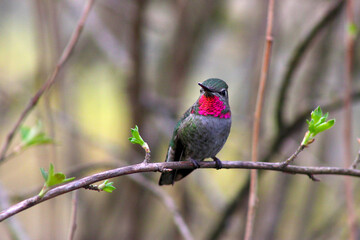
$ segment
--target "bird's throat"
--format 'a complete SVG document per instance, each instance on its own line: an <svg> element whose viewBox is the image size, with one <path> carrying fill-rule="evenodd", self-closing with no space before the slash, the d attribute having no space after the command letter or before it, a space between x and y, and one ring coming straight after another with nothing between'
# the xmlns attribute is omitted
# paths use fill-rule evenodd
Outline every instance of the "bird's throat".
<svg viewBox="0 0 360 240"><path fill-rule="evenodd" d="M206 94L202 95L198 101L198 113L199 115L208 116L212 116L227 119L231 117L231 113L229 109L226 109L226 105L220 100L218 96L213 96L215 95L206 96Z"/></svg>

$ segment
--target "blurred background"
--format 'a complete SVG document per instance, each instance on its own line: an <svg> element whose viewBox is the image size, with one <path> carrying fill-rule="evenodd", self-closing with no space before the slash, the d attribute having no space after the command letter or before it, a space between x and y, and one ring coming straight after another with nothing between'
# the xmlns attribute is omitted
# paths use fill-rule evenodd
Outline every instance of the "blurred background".
<svg viewBox="0 0 360 240"><path fill-rule="evenodd" d="M199 94L198 83L212 77L221 78L228 83L233 125L228 141L218 156L223 161L250 160L252 123L265 37L267 1L213 0L190 1L186 0L104 0L95 2L75 50L58 76L55 84L44 96L24 124L33 127L39 119L43 123L45 132L55 140L55 144L33 147L1 164L0 177L1 209L38 193L44 183L39 167L47 168L52 162L56 170L78 178L109 169L143 161L144 154L141 148L129 143L130 128L138 125L142 136L151 148L153 162L163 162L175 122L196 100ZM344 92L346 23L344 4L338 1L321 0L275 1L274 42L263 111L259 161L282 161L296 150L306 130L306 119L312 109L320 105L337 121L335 127L317 137L315 142L298 157L296 164L308 166L343 166L344 146L343 136L344 116L341 100ZM112 179L117 189L110 195L82 189L78 191L77 226L74 239L183 239L174 221L172 210L164 203L164 196L174 202L195 239L242 239L246 218L249 170L219 170L198 170L173 186L157 187L159 173L139 174ZM0 0L0 145L4 143L6 136L31 98L51 74L78 21L86 1L54 1L38 0L20 1ZM259 197L255 227L254 239L348 239L344 184L344 178L339 176L320 176L321 182L313 182L308 177L261 170L259 174ZM33 207L0 224L0 239L66 239L69 232L74 193L69 193ZM360 135L360 127L357 120L360 116L359 49L359 37L355 41L353 93L352 162L360 147L356 140ZM359 181L354 178L355 203L359 203ZM354 1L355 20L360 17L360 1ZM18 133L10 148L10 153L20 141ZM355 211L360 217L360 207Z"/></svg>

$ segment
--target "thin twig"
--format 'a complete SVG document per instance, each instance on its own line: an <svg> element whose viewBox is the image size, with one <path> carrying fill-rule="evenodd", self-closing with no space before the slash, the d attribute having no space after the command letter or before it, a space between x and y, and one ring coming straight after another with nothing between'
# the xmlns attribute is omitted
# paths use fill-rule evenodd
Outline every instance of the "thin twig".
<svg viewBox="0 0 360 240"><path fill-rule="evenodd" d="M252 135L252 149L251 156L252 162L257 162L258 148L258 143L260 126L260 122L263 103L265 87L269 69L271 52L273 39L272 37L273 15L274 4L274 0L270 0L268 4L268 9L267 24L265 50L264 54L258 91L257 96L255 112L254 117L254 123ZM254 222L256 209L257 195L257 170L251 170L250 177L250 192L249 196L247 217L246 224L244 240L252 240Z"/></svg>
<svg viewBox="0 0 360 240"><path fill-rule="evenodd" d="M314 176L314 175L309 173L308 176L311 180L318 182L321 181L319 179Z"/></svg>
<svg viewBox="0 0 360 240"><path fill-rule="evenodd" d="M73 192L72 201L72 208L70 222L70 227L68 236L68 240L73 240L75 235L75 233L77 226L77 222L76 222L77 217L78 201L78 190L77 190Z"/></svg>
<svg viewBox="0 0 360 240"><path fill-rule="evenodd" d="M42 96L54 83L59 72L69 58L74 49L75 46L78 41L86 20L90 11L92 6L93 6L94 0L88 0L88 1L85 7L78 23L72 35L52 73L48 79L38 91L30 100L28 104L23 111L13 127L7 136L4 143L1 148L0 153L0 165L6 158L6 154L13 139L19 127L33 109L37 104L39 100Z"/></svg>
<svg viewBox="0 0 360 240"><path fill-rule="evenodd" d="M321 19L309 32L304 38L303 40L299 42L295 49L292 53L285 73L281 80L281 84L279 96L277 102L275 113L276 113L276 122L279 129L284 126L284 115L286 100L286 95L292 83L294 78L293 76L296 70L300 65L301 61L305 55L309 48L311 44L318 35L324 28L328 26L330 22L336 18L339 14L344 4L344 1L338 1L329 8Z"/></svg>
<svg viewBox="0 0 360 240"><path fill-rule="evenodd" d="M130 165L106 171L82 178L54 188L48 191L43 198L35 196L22 201L0 212L0 222L20 212L40 203L61 195L75 190L96 182L120 176L144 172L157 172L161 169L194 169L194 165L188 161L182 161L180 162L168 162L140 164ZM223 165L223 169L248 169L269 170L287 173L307 175L311 174L314 175L337 175L359 177L360 179L360 170L347 168L331 167L312 167L288 165L287 167L283 168L277 163L242 161L222 161ZM212 168L217 168L215 161L205 161L199 163L200 167L199 169Z"/></svg>
<svg viewBox="0 0 360 240"><path fill-rule="evenodd" d="M128 175L129 178L141 186L145 189L153 194L161 200L162 200L165 205L172 215L175 224L181 234L185 240L190 240L194 239L192 235L188 226L178 210L175 202L164 190L158 187L158 185L151 182L142 175ZM118 161L115 163L110 163L106 164L100 163L89 165L76 169L76 172L81 172L86 170L90 168L93 170L95 166L104 167L114 167L119 165Z"/></svg>
<svg viewBox="0 0 360 240"><path fill-rule="evenodd" d="M288 159L283 162L282 162L279 164L283 167L285 167L293 162L299 153L303 151L305 147L305 145L300 145L296 151L296 152L291 155Z"/></svg>
<svg viewBox="0 0 360 240"><path fill-rule="evenodd" d="M289 60L287 64L287 69L281 81L281 85L275 113L276 114L275 118L279 129L277 134L272 142L270 149L262 160L265 162L269 161L279 150L282 145L296 130L300 128L313 109L313 106L296 117L296 120L289 124L285 124L283 120L284 105L286 104L285 98L293 80L294 74L305 54L313 41L321 32L325 28L329 26L332 21L338 17L344 5L344 1L337 1L328 8L323 16L311 28L308 34L300 41L292 52ZM248 188L241 186L238 191L235 197L231 200L220 218L211 232L209 233L208 238L213 240L221 238L223 232L228 225L227 223L239 205L243 198L247 196ZM342 107L343 102L341 98L341 102L337 100L328 104L328 107L324 108L328 111L331 109L338 109ZM359 92L353 94L354 99L359 99L360 95ZM249 181L248 178L246 185Z"/></svg>
<svg viewBox="0 0 360 240"><path fill-rule="evenodd" d="M345 87L344 104L345 108L344 115L344 141L345 145L344 158L344 167L350 166L350 162L352 149L351 150L352 134L352 100L351 96L352 86L352 76L353 62L354 42L354 38L353 33L351 33L348 28L345 32L346 38L346 48L345 61L346 67L345 73L346 73L344 81ZM349 231L349 239L353 240L357 239L357 230L356 223L357 221L355 213L355 205L354 198L353 181L349 178L345 178L345 184L347 215L347 219ZM353 0L346 0L346 13L347 19L346 24L349 25L354 23L353 8Z"/></svg>
<svg viewBox="0 0 360 240"><path fill-rule="evenodd" d="M152 182L151 183L148 179L141 175L130 175L129 177L134 181L142 186L147 190L151 192L161 200L162 200L165 205L170 212L171 212L175 225L178 229L180 233L185 240L190 240L194 239L187 224L177 208L175 201L162 189Z"/></svg>

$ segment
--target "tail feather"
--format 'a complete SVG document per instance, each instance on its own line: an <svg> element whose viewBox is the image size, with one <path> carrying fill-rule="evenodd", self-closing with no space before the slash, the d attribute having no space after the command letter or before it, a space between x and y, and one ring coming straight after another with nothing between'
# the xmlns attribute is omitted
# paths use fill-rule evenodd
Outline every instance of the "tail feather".
<svg viewBox="0 0 360 240"><path fill-rule="evenodd" d="M159 185L173 185L175 181L178 181L182 179L192 172L194 170L192 169L184 169L180 170L175 170L170 172L166 172L162 173L159 181Z"/></svg>
<svg viewBox="0 0 360 240"><path fill-rule="evenodd" d="M166 172L162 173L159 180L159 184L160 186L163 185L173 185L174 183L175 173L176 175L175 171L170 171L172 172Z"/></svg>

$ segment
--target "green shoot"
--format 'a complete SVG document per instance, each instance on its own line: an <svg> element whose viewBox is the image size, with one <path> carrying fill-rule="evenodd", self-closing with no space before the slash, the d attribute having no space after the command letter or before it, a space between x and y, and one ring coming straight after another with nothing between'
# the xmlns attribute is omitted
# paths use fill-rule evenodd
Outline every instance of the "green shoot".
<svg viewBox="0 0 360 240"><path fill-rule="evenodd" d="M53 140L44 133L42 124L39 120L36 125L32 127L25 126L21 126L20 129L21 143L17 148L16 152L17 151L24 149L31 146L38 145L48 144L53 143Z"/></svg>
<svg viewBox="0 0 360 240"><path fill-rule="evenodd" d="M108 182L108 180L105 180L103 183L98 186L98 189L106 192L111 193L116 189L112 184L114 183L112 182Z"/></svg>
<svg viewBox="0 0 360 240"><path fill-rule="evenodd" d="M142 146L146 153L150 153L150 149L148 145L142 138L140 135L139 130L137 125L136 124L135 128L131 128L131 131L132 137L129 137L129 141L134 144L138 144Z"/></svg>
<svg viewBox="0 0 360 240"><path fill-rule="evenodd" d="M44 185L40 193L39 194L40 197L43 197L47 191L49 191L53 186L69 182L75 179L75 177L70 178L66 178L65 174L64 174L60 172L55 173L53 164L50 163L49 171L48 172L42 168L40 168L41 173L45 181Z"/></svg>
<svg viewBox="0 0 360 240"><path fill-rule="evenodd" d="M308 128L308 130L305 135L301 144L302 145L306 146L310 144L314 141L314 137L319 133L327 130L331 128L335 123L335 119L333 119L326 121L328 117L328 113L327 113L323 115L321 108L320 109L320 106L311 112L311 121L307 120Z"/></svg>

